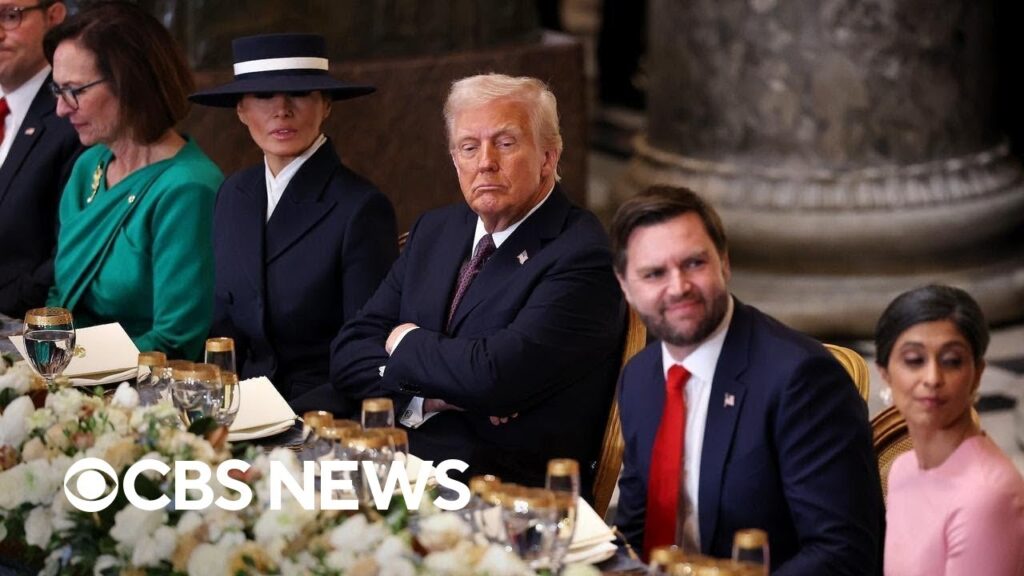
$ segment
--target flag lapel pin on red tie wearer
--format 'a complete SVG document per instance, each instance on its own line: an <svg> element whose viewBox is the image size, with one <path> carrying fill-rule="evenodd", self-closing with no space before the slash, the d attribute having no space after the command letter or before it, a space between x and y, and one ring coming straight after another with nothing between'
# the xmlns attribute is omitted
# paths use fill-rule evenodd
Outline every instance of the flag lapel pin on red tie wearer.
<svg viewBox="0 0 1024 576"><path fill-rule="evenodd" d="M517 259L520 265L524 264L528 259L529 257L526 251L524 249L517 257Z"/></svg>
<svg viewBox="0 0 1024 576"><path fill-rule="evenodd" d="M724 402L723 407L735 407L735 396L729 393L725 393L724 398Z"/></svg>

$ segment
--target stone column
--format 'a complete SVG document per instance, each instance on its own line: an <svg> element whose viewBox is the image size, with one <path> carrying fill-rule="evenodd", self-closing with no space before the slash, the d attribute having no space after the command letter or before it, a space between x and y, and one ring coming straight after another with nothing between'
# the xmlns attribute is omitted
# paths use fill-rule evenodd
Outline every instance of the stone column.
<svg viewBox="0 0 1024 576"><path fill-rule="evenodd" d="M635 156L617 194L625 198L652 183L684 184L705 195L720 211L728 228L735 294L796 327L823 336L868 336L881 310L900 291L932 281L962 285L980 301L993 324L1024 318L1024 174L1003 136L994 110L993 0L652 0L650 18L650 78L647 133L637 139Z"/></svg>

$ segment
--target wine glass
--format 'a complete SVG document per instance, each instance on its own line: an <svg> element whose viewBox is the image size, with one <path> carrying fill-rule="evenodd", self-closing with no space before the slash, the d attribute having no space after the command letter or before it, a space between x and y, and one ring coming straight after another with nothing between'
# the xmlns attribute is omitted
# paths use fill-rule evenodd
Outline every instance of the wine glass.
<svg viewBox="0 0 1024 576"><path fill-rule="evenodd" d="M508 547L533 569L549 568L558 528L558 513L556 508L554 494L549 490L537 488L528 488L507 484L502 486L500 498L502 506L502 519Z"/></svg>
<svg viewBox="0 0 1024 576"><path fill-rule="evenodd" d="M47 307L28 310L25 315L23 336L28 359L37 372L44 380L49 390L55 390L54 381L66 368L74 356L76 339L72 313L64 308Z"/></svg>
<svg viewBox="0 0 1024 576"><path fill-rule="evenodd" d="M238 376L234 372L222 371L220 374L220 383L222 390L220 397L220 403L216 408L213 417L219 425L229 428L233 423L239 411L241 402L241 391Z"/></svg>
<svg viewBox="0 0 1024 576"><path fill-rule="evenodd" d="M747 565L757 565L764 576L769 574L770 567L769 544L767 532L760 529L742 529L735 533L731 556L733 563Z"/></svg>
<svg viewBox="0 0 1024 576"><path fill-rule="evenodd" d="M138 365L136 375L136 388L140 397L140 404L144 406L155 404L160 400L160 392L159 385L162 372L167 363L167 359L164 353L156 351L140 352L138 356Z"/></svg>
<svg viewBox="0 0 1024 576"><path fill-rule="evenodd" d="M685 555L681 548L674 545L667 545L653 548L650 553L647 574L649 576L661 576L668 575L672 566L684 560Z"/></svg>
<svg viewBox="0 0 1024 576"><path fill-rule="evenodd" d="M361 423L364 429L394 427L395 423L393 403L390 398L369 398L363 400L362 405Z"/></svg>
<svg viewBox="0 0 1024 576"><path fill-rule="evenodd" d="M234 339L227 337L215 337L206 340L204 362L218 366L220 370L233 373L236 372Z"/></svg>
<svg viewBox="0 0 1024 576"><path fill-rule="evenodd" d="M367 475L363 467L363 462L372 462L379 486L383 486L386 480L391 463L394 458L389 439L385 436L380 434L369 434L365 431L352 434L343 440L345 454L348 459L360 462L353 483L362 502L368 505L374 505L372 493L369 487Z"/></svg>
<svg viewBox="0 0 1024 576"><path fill-rule="evenodd" d="M464 517L468 518L468 523L489 542L504 545L505 541L503 526L501 521L500 494L502 483L499 477L492 475L478 475L470 478L469 483L471 494L471 499L464 511Z"/></svg>
<svg viewBox="0 0 1024 576"><path fill-rule="evenodd" d="M383 428L371 428L366 430L367 433L381 434L387 437L395 455L396 459L400 456L403 461L407 459L409 450L408 447L409 444L407 432L401 428L393 427L385 427Z"/></svg>
<svg viewBox="0 0 1024 576"><path fill-rule="evenodd" d="M553 574L558 574L562 560L568 552L576 526L577 505L580 492L579 466L577 460L566 458L553 459L548 462L545 487L553 493L558 517L557 529L550 567Z"/></svg>

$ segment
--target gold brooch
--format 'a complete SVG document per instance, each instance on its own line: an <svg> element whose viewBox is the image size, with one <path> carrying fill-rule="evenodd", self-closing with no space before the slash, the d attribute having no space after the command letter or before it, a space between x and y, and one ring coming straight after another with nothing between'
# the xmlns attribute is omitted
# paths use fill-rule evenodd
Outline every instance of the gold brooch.
<svg viewBox="0 0 1024 576"><path fill-rule="evenodd" d="M91 185L91 195L86 199L87 204L91 203L97 194L103 176L104 168L102 160L97 166L94 172Z"/></svg>

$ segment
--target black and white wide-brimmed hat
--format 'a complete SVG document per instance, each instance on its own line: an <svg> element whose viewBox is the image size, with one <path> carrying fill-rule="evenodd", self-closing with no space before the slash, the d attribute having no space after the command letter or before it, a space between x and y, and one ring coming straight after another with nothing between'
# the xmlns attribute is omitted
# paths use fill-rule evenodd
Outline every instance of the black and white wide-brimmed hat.
<svg viewBox="0 0 1024 576"><path fill-rule="evenodd" d="M239 38L232 42L234 62L234 80L226 84L197 92L189 96L190 101L203 105L221 107L233 107L244 94L319 91L329 94L331 100L341 100L369 94L376 89L371 86L346 83L330 76L325 40L322 36L314 34L268 34Z"/></svg>

